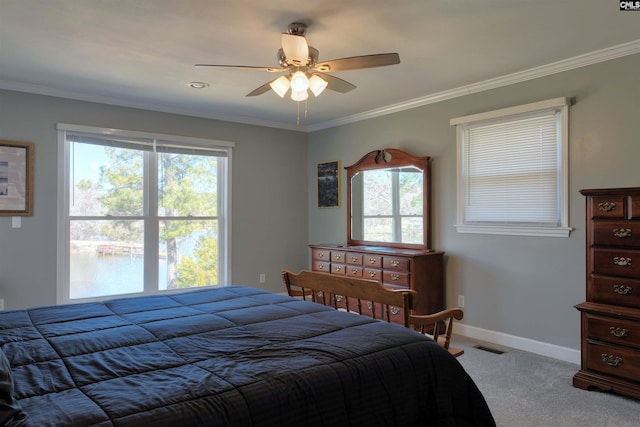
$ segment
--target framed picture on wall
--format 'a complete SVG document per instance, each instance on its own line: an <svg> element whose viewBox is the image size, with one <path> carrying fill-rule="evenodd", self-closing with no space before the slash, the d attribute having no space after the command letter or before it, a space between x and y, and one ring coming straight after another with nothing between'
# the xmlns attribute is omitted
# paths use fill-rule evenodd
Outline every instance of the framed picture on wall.
<svg viewBox="0 0 640 427"><path fill-rule="evenodd" d="M317 164L317 183L318 207L323 208L331 208L340 207L340 180L341 176L340 165L340 160L326 162Z"/></svg>
<svg viewBox="0 0 640 427"><path fill-rule="evenodd" d="M8 141L0 140L0 216L33 216L33 202L34 146L32 143Z"/></svg>

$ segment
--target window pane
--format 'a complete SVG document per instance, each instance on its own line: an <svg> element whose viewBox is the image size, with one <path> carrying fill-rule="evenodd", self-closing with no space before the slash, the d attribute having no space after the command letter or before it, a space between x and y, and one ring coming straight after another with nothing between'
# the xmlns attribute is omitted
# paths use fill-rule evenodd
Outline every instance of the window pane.
<svg viewBox="0 0 640 427"><path fill-rule="evenodd" d="M159 223L160 237L159 260L159 290L214 285L218 283L218 220L201 221L181 220L164 220Z"/></svg>
<svg viewBox="0 0 640 427"><path fill-rule="evenodd" d="M71 144L72 155L70 177L70 192L69 199L71 216L98 216L107 214L117 216L142 215L143 211L143 152L136 150L75 142Z"/></svg>
<svg viewBox="0 0 640 427"><path fill-rule="evenodd" d="M217 208L217 177L218 161L224 161L224 158L202 155L167 153L158 153L158 216L216 216Z"/></svg>
<svg viewBox="0 0 640 427"><path fill-rule="evenodd" d="M402 220L402 243L408 243L423 244L423 221L422 217L413 217L409 218L403 217Z"/></svg>
<svg viewBox="0 0 640 427"><path fill-rule="evenodd" d="M422 215L424 203L423 202L423 190L422 171L418 171L414 172L399 172L399 181L400 215ZM421 238L419 243L423 243Z"/></svg>
<svg viewBox="0 0 640 427"><path fill-rule="evenodd" d="M393 211L393 205L391 173L387 170L380 170L378 171L368 171L363 177L363 185L364 195L363 212L365 216L384 215L391 215Z"/></svg>
<svg viewBox="0 0 640 427"><path fill-rule="evenodd" d="M115 221L109 220L95 221L71 220L70 225L70 299L97 297L139 292L143 292L143 221Z"/></svg>
<svg viewBox="0 0 640 427"><path fill-rule="evenodd" d="M384 242L393 242L393 219L389 217L380 217L378 218L364 218L364 240Z"/></svg>

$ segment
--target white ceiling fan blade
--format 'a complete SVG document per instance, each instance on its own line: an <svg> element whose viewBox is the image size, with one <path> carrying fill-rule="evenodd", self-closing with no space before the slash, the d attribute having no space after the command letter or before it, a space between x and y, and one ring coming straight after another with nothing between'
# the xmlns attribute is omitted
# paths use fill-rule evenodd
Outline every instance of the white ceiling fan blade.
<svg viewBox="0 0 640 427"><path fill-rule="evenodd" d="M284 33L283 32L281 40L283 50L287 61L297 66L303 66L308 63L309 53L309 48L305 37L303 36Z"/></svg>

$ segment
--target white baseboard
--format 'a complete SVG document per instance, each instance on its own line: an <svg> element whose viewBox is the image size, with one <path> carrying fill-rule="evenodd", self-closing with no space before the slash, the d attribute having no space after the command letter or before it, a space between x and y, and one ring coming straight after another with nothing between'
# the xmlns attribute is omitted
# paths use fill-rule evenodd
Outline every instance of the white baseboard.
<svg viewBox="0 0 640 427"><path fill-rule="evenodd" d="M489 342L540 355L557 359L580 365L580 351L569 348L530 339L507 334L500 332L484 329L459 323L455 324L455 333L467 337Z"/></svg>

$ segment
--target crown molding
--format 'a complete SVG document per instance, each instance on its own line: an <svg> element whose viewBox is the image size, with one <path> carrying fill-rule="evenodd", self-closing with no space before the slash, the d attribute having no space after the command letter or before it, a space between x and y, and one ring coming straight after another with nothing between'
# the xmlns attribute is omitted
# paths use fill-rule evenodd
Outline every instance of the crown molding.
<svg viewBox="0 0 640 427"><path fill-rule="evenodd" d="M162 105L133 102L118 98L86 94L78 92L57 89L39 85L22 83L0 79L0 89L75 100L151 111L224 121L259 126L291 130L301 132L309 132L306 127L273 121L262 120L244 116L239 116L215 114L204 114L200 111L188 109L173 108Z"/></svg>
<svg viewBox="0 0 640 427"><path fill-rule="evenodd" d="M634 54L640 53L640 40L633 41L555 62L541 66L472 84L444 91L407 101L329 121L308 126L306 131L311 132L339 126L386 115L459 97L506 86L594 64Z"/></svg>

